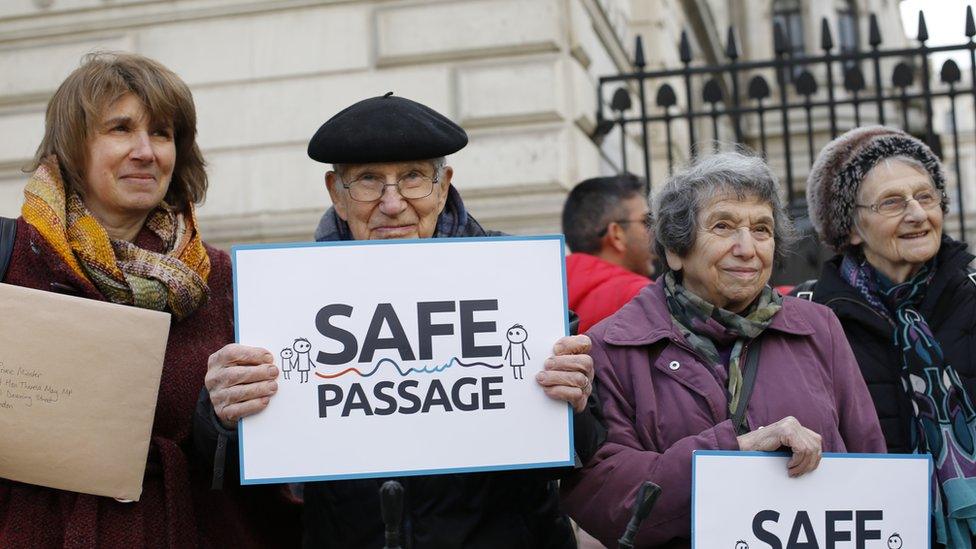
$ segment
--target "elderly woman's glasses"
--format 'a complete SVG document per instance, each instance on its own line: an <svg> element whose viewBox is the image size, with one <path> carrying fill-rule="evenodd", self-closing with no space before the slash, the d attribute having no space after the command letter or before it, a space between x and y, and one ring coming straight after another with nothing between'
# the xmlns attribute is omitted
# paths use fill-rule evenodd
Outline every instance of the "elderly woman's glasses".
<svg viewBox="0 0 976 549"><path fill-rule="evenodd" d="M886 217L892 217L901 215L905 212L910 201L915 200L924 210L930 210L942 204L944 195L933 190L928 190L917 193L913 197L895 196L885 198L875 203L865 205L857 204L856 206L860 208L866 208Z"/></svg>
<svg viewBox="0 0 976 549"><path fill-rule="evenodd" d="M404 199L421 199L430 195L437 180L436 175L431 177L414 170L399 177L395 183L387 183L385 178L376 174L366 173L342 185L349 192L351 199L362 202L374 202L381 198L386 187L393 185Z"/></svg>

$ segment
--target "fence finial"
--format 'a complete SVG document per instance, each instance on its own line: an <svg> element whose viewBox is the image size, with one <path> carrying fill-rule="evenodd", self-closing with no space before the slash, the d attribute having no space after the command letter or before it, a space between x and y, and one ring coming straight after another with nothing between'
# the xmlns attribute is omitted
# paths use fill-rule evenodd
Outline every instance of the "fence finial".
<svg viewBox="0 0 976 549"><path fill-rule="evenodd" d="M641 35L637 35L636 38L635 51L635 55L634 64L637 69L642 70L646 66L646 62L644 52Z"/></svg>
<svg viewBox="0 0 976 549"><path fill-rule="evenodd" d="M733 61L737 59L739 55L735 37L734 28L731 26L728 27L727 35L726 56Z"/></svg>
<svg viewBox="0 0 976 549"><path fill-rule="evenodd" d="M610 108L621 113L630 109L632 106L631 98L626 88L623 87L616 89L612 97Z"/></svg>
<svg viewBox="0 0 976 549"><path fill-rule="evenodd" d="M880 30L876 14L871 13L869 17L869 44L874 47L879 46L882 42Z"/></svg>
<svg viewBox="0 0 976 549"><path fill-rule="evenodd" d="M679 45L679 56L682 63L687 64L692 60L692 55L689 40L687 35L687 31L682 30Z"/></svg>
<svg viewBox="0 0 976 549"><path fill-rule="evenodd" d="M832 49L834 45L830 29L827 18L823 16L821 23L821 49L826 52L828 52Z"/></svg>
<svg viewBox="0 0 976 549"><path fill-rule="evenodd" d="M922 43L926 42L929 38L928 32L923 11L919 9L918 18L918 28L917 37L918 41Z"/></svg>
<svg viewBox="0 0 976 549"><path fill-rule="evenodd" d="M965 33L967 37L971 38L976 36L976 21L974 21L972 6L967 4L966 11L966 27Z"/></svg>

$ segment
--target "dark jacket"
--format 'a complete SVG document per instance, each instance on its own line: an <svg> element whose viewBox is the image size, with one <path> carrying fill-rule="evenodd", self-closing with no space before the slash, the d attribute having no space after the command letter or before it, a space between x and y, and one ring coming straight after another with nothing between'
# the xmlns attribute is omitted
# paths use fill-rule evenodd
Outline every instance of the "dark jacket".
<svg viewBox="0 0 976 549"><path fill-rule="evenodd" d="M642 525L637 536L636 547L690 548L692 473L692 453L696 450L739 450L737 435L728 416L725 370L715 371L694 352L674 324L666 305L663 284L647 285L631 302L590 330L599 394L609 430L607 440L592 461L563 484L563 502L571 517L609 548L626 525L640 482L650 479L663 489L649 518ZM882 436L865 386L836 318L827 308L795 298L785 298L781 309L761 336L762 342L754 390L745 410L749 431L793 415L803 426L821 434L824 452L880 452L884 449Z"/></svg>
<svg viewBox="0 0 976 549"><path fill-rule="evenodd" d="M841 278L839 272L840 256L826 262L814 289L813 300L831 308L840 320L874 402L889 453L911 453L910 430L913 414L912 402L901 386L902 356L893 344L893 324L869 306L858 291ZM925 318L941 346L947 361L958 372L970 398L976 398L976 291L976 277L970 277L967 266L975 257L966 250L966 245L944 236L936 262L936 271L919 311Z"/></svg>
<svg viewBox="0 0 976 549"><path fill-rule="evenodd" d="M230 260L226 253L206 246L212 269L207 281L210 298L186 319L171 322L155 411L142 494L138 502L124 504L113 499L0 479L0 547L54 548L59 547L292 547L298 545L299 507L279 486L238 487L224 492L210 491L210 467L206 460L197 459L191 442L192 414L204 381L208 354L233 340L233 304ZM4 283L102 301L106 300L90 281L77 277L32 225L19 218L15 245ZM137 237L136 244L146 249L162 251L163 243L145 228Z"/></svg>
<svg viewBox="0 0 976 549"><path fill-rule="evenodd" d="M569 520L560 509L556 478L571 472L571 468L404 477L397 479L405 488L402 528L405 547L419 549L462 548L576 548L575 536ZM306 483L304 487L304 547L379 548L384 544L384 527L380 512L379 489L385 478ZM459 195L451 188L448 201L438 221L435 237L497 236L503 234L485 230L465 210ZM574 416L574 438L578 462L584 463L595 454L605 432L597 419L598 407L594 396L588 410ZM205 392L197 413L200 433L209 432L204 450L213 452L218 432L222 431L227 439L227 478L237 478L235 435L219 428ZM352 240L348 227L330 208L323 216L316 233L316 241Z"/></svg>

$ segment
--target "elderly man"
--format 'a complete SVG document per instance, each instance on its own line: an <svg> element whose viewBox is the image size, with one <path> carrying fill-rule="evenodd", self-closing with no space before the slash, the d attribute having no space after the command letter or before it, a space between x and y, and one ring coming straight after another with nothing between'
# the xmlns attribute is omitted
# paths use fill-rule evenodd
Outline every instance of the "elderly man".
<svg viewBox="0 0 976 549"><path fill-rule="evenodd" d="M325 122L311 140L307 152L313 160L333 165L324 178L334 206L324 214L315 235L318 241L488 236L501 234L485 230L468 214L458 193L451 184L454 171L443 158L467 145L467 134L453 122L424 105L389 94L355 103ZM559 510L555 479L561 471L538 470L411 477L399 479L406 489L403 529L407 547L576 547L569 520ZM221 452L232 452L236 445L227 443L239 418L262 411L275 394L278 371L268 350L230 344L211 356L206 382L208 393L201 398L196 425L197 446L217 456L215 471L221 473ZM310 483L304 486L305 547L382 547L384 536L378 492L384 478ZM588 403L592 388L592 360L587 354L591 343L585 335L559 338L536 381L547 396L573 405L577 462L586 462L595 452L603 432Z"/></svg>
<svg viewBox="0 0 976 549"><path fill-rule="evenodd" d="M569 300L569 305L580 317L579 332L584 332L604 318L616 312L650 282L649 278L653 271L652 241L648 224L649 207L643 191L643 182L630 173L616 176L592 178L579 183L568 195L562 214L562 227L568 246L572 252L566 259Z"/></svg>

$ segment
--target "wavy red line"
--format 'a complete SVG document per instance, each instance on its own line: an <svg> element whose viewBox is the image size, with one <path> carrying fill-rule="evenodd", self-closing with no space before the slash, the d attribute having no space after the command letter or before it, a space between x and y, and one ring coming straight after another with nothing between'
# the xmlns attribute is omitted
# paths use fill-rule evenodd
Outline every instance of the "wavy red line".
<svg viewBox="0 0 976 549"><path fill-rule="evenodd" d="M315 372L315 375L321 378L328 379L339 377L351 371L357 372L360 376L363 376L362 372L355 367L351 367L337 373L331 374L322 374L318 372Z"/></svg>

